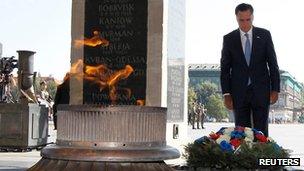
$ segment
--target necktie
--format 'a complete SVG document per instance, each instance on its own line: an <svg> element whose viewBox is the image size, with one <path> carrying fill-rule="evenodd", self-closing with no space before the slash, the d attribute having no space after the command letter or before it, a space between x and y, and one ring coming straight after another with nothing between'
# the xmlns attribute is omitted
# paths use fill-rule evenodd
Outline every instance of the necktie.
<svg viewBox="0 0 304 171"><path fill-rule="evenodd" d="M248 67L249 66L251 54L251 47L249 37L249 36L246 32L245 37L246 35L245 50L245 56Z"/></svg>
<svg viewBox="0 0 304 171"><path fill-rule="evenodd" d="M249 36L246 32L245 37L246 35L245 50L245 56L248 67L250 63L251 53L251 47L249 37ZM249 86L251 84L251 80L249 76L248 83Z"/></svg>

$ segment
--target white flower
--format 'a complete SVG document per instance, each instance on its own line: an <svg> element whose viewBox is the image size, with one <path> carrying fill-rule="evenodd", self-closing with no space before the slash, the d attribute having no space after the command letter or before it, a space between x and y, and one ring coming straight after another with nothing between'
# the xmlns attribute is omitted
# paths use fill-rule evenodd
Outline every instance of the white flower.
<svg viewBox="0 0 304 171"><path fill-rule="evenodd" d="M244 141L249 144L250 142L250 145L253 141L254 140L247 137L245 137Z"/></svg>
<svg viewBox="0 0 304 171"><path fill-rule="evenodd" d="M246 138L253 140L254 138L254 134L252 130L250 129L246 129L245 127L245 131L244 131L246 135Z"/></svg>
<svg viewBox="0 0 304 171"><path fill-rule="evenodd" d="M267 136L267 140L271 142L275 142L272 138L268 137Z"/></svg>
<svg viewBox="0 0 304 171"><path fill-rule="evenodd" d="M223 141L226 140L224 141L230 142L231 137L229 136L231 135L227 135L226 134L222 135L215 141L219 144Z"/></svg>
<svg viewBox="0 0 304 171"><path fill-rule="evenodd" d="M248 138L249 137L245 137L245 139L244 140L249 147L250 148L252 148L253 142L253 140Z"/></svg>
<svg viewBox="0 0 304 171"><path fill-rule="evenodd" d="M252 131L252 128L246 127L245 127L244 131Z"/></svg>
<svg viewBox="0 0 304 171"><path fill-rule="evenodd" d="M231 136L230 135L233 130L234 131L235 128L233 127L229 127L224 130L224 134Z"/></svg>

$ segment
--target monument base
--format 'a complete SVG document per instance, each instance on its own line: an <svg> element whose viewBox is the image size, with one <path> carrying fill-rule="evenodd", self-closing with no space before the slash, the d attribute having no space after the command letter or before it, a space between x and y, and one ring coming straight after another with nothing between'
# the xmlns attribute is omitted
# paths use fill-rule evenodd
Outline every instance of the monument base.
<svg viewBox="0 0 304 171"><path fill-rule="evenodd" d="M163 161L155 162L125 162L127 163L119 162L109 162L89 161L91 162L84 161L80 161L62 160L54 159L42 158L39 162L29 169L29 171L33 171L54 170L63 170L67 171L84 170L89 171L98 170L121 171L123 170L128 171L173 171L173 169L166 165Z"/></svg>
<svg viewBox="0 0 304 171"><path fill-rule="evenodd" d="M175 149L169 146L161 148L156 148L140 149L136 148L132 149L121 149L111 148L113 149L106 148L102 149L69 147L61 147L57 145L51 145L44 148L41 153L42 159L28 170L31 171L56 170L64 170L68 171L81 170L104 170L119 171L123 170L142 171L172 171L174 170L163 162L164 159L173 158L179 156L179 152Z"/></svg>
<svg viewBox="0 0 304 171"><path fill-rule="evenodd" d="M177 158L181 155L178 150L166 145L165 137L166 133L166 109L159 107L135 106L110 106L106 107L98 105L62 105L58 107L58 125L56 145L51 145L44 148L41 152L42 159L35 165L29 171L54 170L103 170L120 171L124 170L141 171L171 171L173 170L162 161Z"/></svg>

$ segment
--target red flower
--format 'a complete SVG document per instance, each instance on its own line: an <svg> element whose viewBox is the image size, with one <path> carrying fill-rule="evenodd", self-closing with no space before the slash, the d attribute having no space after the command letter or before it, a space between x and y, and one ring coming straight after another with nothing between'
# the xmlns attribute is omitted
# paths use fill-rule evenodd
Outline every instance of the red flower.
<svg viewBox="0 0 304 171"><path fill-rule="evenodd" d="M220 136L221 135L216 133L213 133L209 134L210 138L214 140L218 139Z"/></svg>
<svg viewBox="0 0 304 171"><path fill-rule="evenodd" d="M257 134L255 135L256 139L257 139L261 142L267 142L267 137L261 134Z"/></svg>
<svg viewBox="0 0 304 171"><path fill-rule="evenodd" d="M235 138L230 140L230 144L234 146L235 148L239 147L241 143L240 139L237 139Z"/></svg>

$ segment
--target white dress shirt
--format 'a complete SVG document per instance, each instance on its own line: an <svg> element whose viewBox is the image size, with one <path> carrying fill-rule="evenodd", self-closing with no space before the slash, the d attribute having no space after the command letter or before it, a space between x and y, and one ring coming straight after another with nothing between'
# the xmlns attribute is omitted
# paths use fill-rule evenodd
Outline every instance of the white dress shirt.
<svg viewBox="0 0 304 171"><path fill-rule="evenodd" d="M240 29L238 30L240 30L240 34L242 46L243 52L245 55L245 49L246 39L246 35L245 37L246 32L245 32ZM252 31L252 26L251 29L246 33L250 36L248 36L249 38L251 48L252 46L252 36L253 38Z"/></svg>

